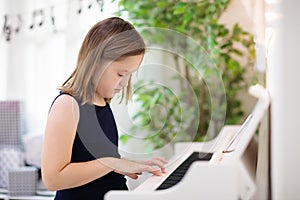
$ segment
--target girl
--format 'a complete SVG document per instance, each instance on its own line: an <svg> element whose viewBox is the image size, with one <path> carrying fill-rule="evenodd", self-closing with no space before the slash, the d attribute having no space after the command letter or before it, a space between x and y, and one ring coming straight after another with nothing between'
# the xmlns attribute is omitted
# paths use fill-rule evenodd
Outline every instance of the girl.
<svg viewBox="0 0 300 200"><path fill-rule="evenodd" d="M125 175L136 180L142 172L149 172L158 176L165 172L164 165L167 161L163 158L156 158L146 161L131 161L120 158L118 151L118 135L116 125L109 104L115 93L122 91L122 96L129 100L131 92L131 74L139 68L145 52L145 42L131 24L117 17L113 17L99 22L93 26L86 36L79 52L76 69L60 88L60 93L54 100L50 109L45 131L42 159L42 178L48 189L57 191L55 199L59 200L94 199L103 199L105 193L110 190L127 190Z"/></svg>

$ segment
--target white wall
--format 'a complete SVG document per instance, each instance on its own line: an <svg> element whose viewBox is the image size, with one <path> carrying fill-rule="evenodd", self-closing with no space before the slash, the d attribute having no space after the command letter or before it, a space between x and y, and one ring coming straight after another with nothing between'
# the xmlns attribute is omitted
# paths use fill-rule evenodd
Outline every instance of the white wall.
<svg viewBox="0 0 300 200"><path fill-rule="evenodd" d="M0 99L3 99L5 95L6 91L6 67L4 66L7 66L7 43L3 40L5 39L1 37L0 42L0 61L1 59L0 68ZM5 6L5 1L0 1L0 13L5 13L6 8L5 10L6 4ZM3 24L4 22L3 18L0 19L0 24Z"/></svg>
<svg viewBox="0 0 300 200"><path fill-rule="evenodd" d="M299 154L300 150L299 117L300 109L300 92L299 88L300 82L299 50L300 42L300 21L299 23L300 14L299 10L300 6L300 2L296 0L285 0L273 5L274 10L279 18L273 23L274 32L273 41L270 47L270 66L268 76L268 83L272 99L272 115L271 128L272 132L271 139L271 150L272 199L278 200L293 199L299 199L300 195L299 185L300 177L300 158Z"/></svg>
<svg viewBox="0 0 300 200"><path fill-rule="evenodd" d="M100 7L94 2L93 6L89 11L87 8L88 1L83 1L82 8L82 14L78 16L77 11L79 7L78 1L68 0L53 0L49 1L43 0L28 0L24 1L14 0L8 1L0 1L0 14L7 14L14 17L17 14L21 14L23 19L21 30L19 34L13 34L10 42L6 42L4 38L0 36L0 100L20 100L25 102L27 128L27 132L32 133L42 134L45 126L48 111L53 98L58 94L57 87L63 83L75 68L78 52L84 36L93 24L111 15L117 8L115 3L111 5L110 1L105 1L104 8L104 12L100 12ZM29 27L32 23L32 12L37 9L44 9L45 15L45 21L43 26L39 27L36 25L34 29L30 31ZM54 6L54 12L57 32L53 32L53 28L50 19L50 6ZM4 22L1 16L0 22L1 26ZM10 23L16 24L15 20L10 20ZM38 23L41 18L37 18Z"/></svg>
<svg viewBox="0 0 300 200"><path fill-rule="evenodd" d="M220 22L224 23L228 28L232 29L235 23L238 23L244 30L249 32L254 35L255 39L256 45L262 44L264 35L264 12L263 8L264 0L231 0L231 1L225 12L221 15ZM247 90L238 92L237 97L242 103L242 110L245 112L245 116L251 112L256 101L256 98L249 94ZM263 77L263 75L265 66L264 59L257 55L257 62L252 66L248 66L247 72L248 72L245 76L245 80L246 82L250 81L252 76L259 71L263 73L259 75ZM247 60L245 59L240 61L242 64L246 64ZM263 54L263 49L259 49L261 54Z"/></svg>

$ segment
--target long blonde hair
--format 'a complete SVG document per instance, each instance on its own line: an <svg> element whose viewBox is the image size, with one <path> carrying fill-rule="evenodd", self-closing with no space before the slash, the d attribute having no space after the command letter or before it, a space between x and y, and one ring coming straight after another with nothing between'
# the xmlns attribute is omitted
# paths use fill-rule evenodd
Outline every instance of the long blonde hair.
<svg viewBox="0 0 300 200"><path fill-rule="evenodd" d="M83 103L93 103L95 97L95 93L97 85L93 81L99 70L99 67L103 67L104 63L108 61L110 62L119 60L129 56L141 55L145 53L145 44L141 36L129 22L117 17L111 17L95 24L89 31L85 37L79 52L77 61L77 65L75 69L68 79L59 88L62 92L68 93L79 99ZM131 76L125 91L122 92L122 100L125 95L126 103L131 97L132 89L131 82ZM110 101L110 98L105 100Z"/></svg>

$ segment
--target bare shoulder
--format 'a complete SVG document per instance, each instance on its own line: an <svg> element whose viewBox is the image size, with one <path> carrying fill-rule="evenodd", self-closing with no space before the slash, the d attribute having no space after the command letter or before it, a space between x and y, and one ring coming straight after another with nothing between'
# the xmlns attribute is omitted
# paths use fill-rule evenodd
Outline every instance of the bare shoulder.
<svg viewBox="0 0 300 200"><path fill-rule="evenodd" d="M63 94L56 98L56 100L54 102L52 108L53 106L56 107L58 106L62 108L67 108L71 105L73 106L77 106L78 108L78 104L75 98L70 95L66 94ZM72 105L73 104L75 105Z"/></svg>
<svg viewBox="0 0 300 200"><path fill-rule="evenodd" d="M55 100L51 108L49 113L49 117L53 117L54 116L64 121L70 119L78 121L79 115L79 106L75 98L71 96L66 94L62 94Z"/></svg>

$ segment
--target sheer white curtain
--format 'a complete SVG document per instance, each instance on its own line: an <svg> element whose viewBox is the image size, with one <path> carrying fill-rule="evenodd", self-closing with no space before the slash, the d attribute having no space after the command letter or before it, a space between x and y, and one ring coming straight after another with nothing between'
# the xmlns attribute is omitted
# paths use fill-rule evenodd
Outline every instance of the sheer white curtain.
<svg viewBox="0 0 300 200"><path fill-rule="evenodd" d="M26 133L41 134L43 133L48 111L53 98L58 94L57 87L62 84L75 67L78 52L82 41L85 35L92 25L105 18L112 16L113 12L117 10L117 3L111 3L111 1L104 1L103 13L96 1L59 0L45 1L47 0L31 0L21 1L15 0L7 1L0 1L0 10L1 14L22 15L22 25L20 33L12 35L11 41L7 42L4 37L0 37L0 100L20 100L24 102L25 107ZM30 31L29 26L33 23L32 16L33 10L44 9L45 19L43 26L36 25L34 29ZM50 20L50 7L53 5L57 32L53 32L53 27ZM88 10L88 3L93 2L92 7ZM82 10L80 16L77 12L81 6ZM36 21L41 20L36 17ZM12 25L14 20L11 20ZM3 24L1 20L0 24Z"/></svg>

